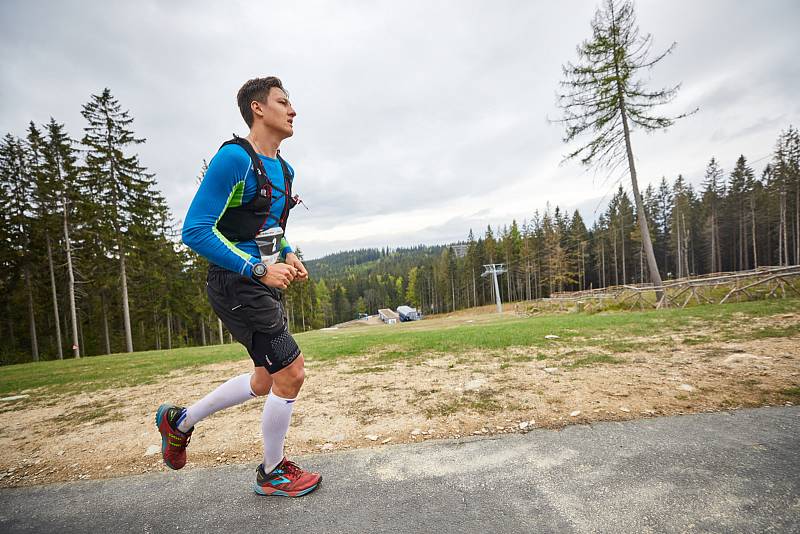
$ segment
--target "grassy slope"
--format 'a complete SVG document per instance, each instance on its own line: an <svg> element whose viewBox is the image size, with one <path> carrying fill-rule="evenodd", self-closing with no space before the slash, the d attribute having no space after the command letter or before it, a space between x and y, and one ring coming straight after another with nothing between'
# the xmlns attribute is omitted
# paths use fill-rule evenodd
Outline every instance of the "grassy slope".
<svg viewBox="0 0 800 534"><path fill-rule="evenodd" d="M729 340L759 337L784 337L800 334L800 327L767 328L754 332L741 332L735 326L736 318L775 315L800 309L800 298L719 305L709 305L658 311L547 315L529 318L485 317L473 323L435 319L389 327L373 327L304 333L296 336L306 358L321 361L370 353L385 361L434 353L464 354L471 350L495 350L513 346L544 346L554 342L543 338L548 334L559 335L558 343L584 347L593 345L615 352L625 352L646 346L646 342L636 338L678 330L684 331L684 343L702 343L710 340L706 335L692 335L691 329L713 327L715 338ZM171 371L196 367L219 362L248 359L240 344L92 357L76 360L51 361L0 367L0 395L8 395L39 387L52 388L54 392L64 391L93 390L155 382Z"/></svg>

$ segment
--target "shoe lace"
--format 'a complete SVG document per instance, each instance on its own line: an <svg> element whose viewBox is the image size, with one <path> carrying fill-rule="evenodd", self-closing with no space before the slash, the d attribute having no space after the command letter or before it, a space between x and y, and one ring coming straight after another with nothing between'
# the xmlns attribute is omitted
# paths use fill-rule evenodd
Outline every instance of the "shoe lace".
<svg viewBox="0 0 800 534"><path fill-rule="evenodd" d="M171 436L181 448L187 447L190 442L191 438L192 432L194 428L185 433L180 431L181 430L174 429L174 433L170 433Z"/></svg>
<svg viewBox="0 0 800 534"><path fill-rule="evenodd" d="M298 476L302 474L302 469L298 465L291 461L287 459L282 463L281 467L287 475L291 475Z"/></svg>

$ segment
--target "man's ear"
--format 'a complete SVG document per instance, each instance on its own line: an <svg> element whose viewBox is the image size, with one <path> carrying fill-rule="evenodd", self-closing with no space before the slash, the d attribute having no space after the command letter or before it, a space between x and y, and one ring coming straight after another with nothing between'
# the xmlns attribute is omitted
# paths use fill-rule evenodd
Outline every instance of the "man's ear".
<svg viewBox="0 0 800 534"><path fill-rule="evenodd" d="M263 116L264 112L263 113L262 104L256 100L253 100L250 104L251 110L254 116L264 117Z"/></svg>

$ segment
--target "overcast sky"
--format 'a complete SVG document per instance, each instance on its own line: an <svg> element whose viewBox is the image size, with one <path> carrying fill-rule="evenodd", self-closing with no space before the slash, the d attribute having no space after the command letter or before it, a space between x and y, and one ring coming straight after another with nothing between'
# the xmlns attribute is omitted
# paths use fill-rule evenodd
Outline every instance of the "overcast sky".
<svg viewBox="0 0 800 534"><path fill-rule="evenodd" d="M561 142L563 128L547 121L560 116L554 101L563 63L575 59L575 46L588 36L597 1L363 1L294 2L4 1L0 5L0 134L23 135L28 122L46 123L52 115L76 138L83 136L82 104L106 86L135 119L134 130L148 142L137 147L142 163L155 174L176 221L181 222L192 198L201 166L232 133L247 134L234 98L245 79L275 74L284 81L297 112L294 137L285 142L281 152L297 171L295 189L311 209L294 209L286 235L311 258L341 249L443 243L464 239L470 228L481 234L487 226L525 220L549 203L571 211L578 208L589 222L616 187L613 181L586 171L574 162L559 165L566 148ZM642 185L681 174L699 184L707 161L715 155L727 172L742 152L760 173L781 129L800 125L800 4L797 0L733 1L637 1L640 30L653 34L656 50L678 41L677 49L651 72L651 88L682 82L681 93L667 111L701 110L662 134L634 133L633 143Z"/></svg>

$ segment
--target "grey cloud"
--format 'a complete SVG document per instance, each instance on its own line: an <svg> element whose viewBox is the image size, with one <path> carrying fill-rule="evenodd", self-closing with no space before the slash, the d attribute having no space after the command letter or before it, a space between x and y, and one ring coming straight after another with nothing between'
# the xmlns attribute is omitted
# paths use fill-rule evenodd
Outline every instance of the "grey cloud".
<svg viewBox="0 0 800 534"><path fill-rule="evenodd" d="M562 128L545 120L559 116L554 102L563 63L574 59L575 46L589 35L589 24L597 2L371 2L361 1L288 4L241 2L25 2L18 0L0 4L0 43L5 53L0 72L0 132L22 134L28 121L46 122L51 114L78 139L82 133L81 103L107 85L134 117L137 134L149 140L138 148L143 163L155 172L176 219L181 220L192 197L200 166L232 132L245 133L234 102L239 84L253 75L276 74L284 79L298 112L295 137L286 142L282 151L298 171L297 191L307 200L312 211L295 215L297 223L329 228L352 219L397 218L410 209L440 207L444 200L479 197L489 191L535 182L534 191L547 190L545 179L555 179L564 185L548 198L534 193L525 211L508 210L506 220L490 221L483 215L442 212L443 224L410 236L363 236L375 246L464 238L468 230L527 217L548 202L565 206L575 203L575 186L582 183L583 197L601 197L617 186L590 179L575 162L554 169L549 155L568 151L560 142ZM778 129L800 122L800 106L795 95L800 78L795 22L800 18L800 4L792 0L754 3L684 0L666 3L638 2L642 31L653 33L657 50L675 40L680 43L674 54L652 71L652 86L685 84L672 109L680 111L700 105L702 111L660 136L634 136L643 184L679 173L700 174L711 154L730 166L739 152L758 157L771 150ZM345 243L310 243L303 248L328 252Z"/></svg>

